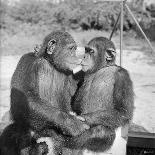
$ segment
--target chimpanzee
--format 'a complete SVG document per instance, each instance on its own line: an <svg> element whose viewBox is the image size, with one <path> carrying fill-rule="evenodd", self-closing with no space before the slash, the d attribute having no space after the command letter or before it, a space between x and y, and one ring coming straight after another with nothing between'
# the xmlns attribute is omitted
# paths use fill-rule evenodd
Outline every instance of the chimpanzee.
<svg viewBox="0 0 155 155"><path fill-rule="evenodd" d="M76 136L80 134L84 131L89 128L89 126L74 116L70 115L69 111L71 111L71 105L70 107L71 98L74 94L77 88L77 81L73 79L73 70L80 66L82 60L77 57L76 54L77 45L70 34L66 32L60 31L54 31L45 37L41 49L37 52L30 53L23 55L18 64L14 73L12 77L11 84L11 103L10 112L12 117L13 123L5 129L0 137L0 147L2 155L19 155L23 149L27 147L32 146L32 141L36 144L33 138L46 137L51 137L54 146L54 150L55 154L58 154L60 150L61 141L65 141L61 135ZM38 147L35 152L32 147L30 147L30 151L26 154L33 154L37 155L42 153L37 152L41 147ZM43 154L47 154L44 151Z"/></svg>
<svg viewBox="0 0 155 155"><path fill-rule="evenodd" d="M79 154L86 149L95 152L103 152L109 149L112 145L115 138L115 130L119 127L123 126L128 123L129 123L133 116L134 104L134 98L133 85L127 70L115 64L115 47L112 41L104 37L98 37L91 40L85 48L85 56L82 62L82 69L85 73L84 79L81 86L75 94L74 99L72 105L73 110L78 115L84 118L86 123L91 127L83 133L79 135L66 140L66 148L70 148L68 150L64 150L63 154L70 154L66 151L73 155Z"/></svg>

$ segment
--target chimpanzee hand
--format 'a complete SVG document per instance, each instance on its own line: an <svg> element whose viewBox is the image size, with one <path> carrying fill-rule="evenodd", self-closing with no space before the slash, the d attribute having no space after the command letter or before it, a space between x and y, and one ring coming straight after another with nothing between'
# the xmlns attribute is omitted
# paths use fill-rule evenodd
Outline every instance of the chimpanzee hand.
<svg viewBox="0 0 155 155"><path fill-rule="evenodd" d="M75 112L71 111L70 110L69 114L76 117L78 119L84 122L86 121L84 117L77 115Z"/></svg>
<svg viewBox="0 0 155 155"><path fill-rule="evenodd" d="M79 135L86 130L87 130L91 127L85 123L87 122L84 122L80 120L75 116L73 116L74 121L70 121L70 119L66 119L65 121L66 123L64 124L68 124L70 125L69 129L70 128L68 131L70 132L68 133L67 134L68 134L72 136L76 136ZM65 131L64 130L64 134L66 134Z"/></svg>

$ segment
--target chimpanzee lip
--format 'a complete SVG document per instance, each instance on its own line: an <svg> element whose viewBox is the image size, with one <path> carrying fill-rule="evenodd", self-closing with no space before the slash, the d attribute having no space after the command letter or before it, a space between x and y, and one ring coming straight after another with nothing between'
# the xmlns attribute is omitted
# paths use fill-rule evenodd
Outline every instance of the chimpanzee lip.
<svg viewBox="0 0 155 155"><path fill-rule="evenodd" d="M82 64L80 65L83 66L88 66L90 65Z"/></svg>

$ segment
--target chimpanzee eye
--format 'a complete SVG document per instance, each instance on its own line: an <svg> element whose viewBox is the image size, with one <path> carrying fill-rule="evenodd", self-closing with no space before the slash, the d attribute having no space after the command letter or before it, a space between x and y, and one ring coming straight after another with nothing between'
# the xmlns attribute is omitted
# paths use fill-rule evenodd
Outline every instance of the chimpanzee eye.
<svg viewBox="0 0 155 155"><path fill-rule="evenodd" d="M116 55L116 51L114 49L110 48L106 50L107 54L112 57Z"/></svg>
<svg viewBox="0 0 155 155"><path fill-rule="evenodd" d="M85 47L85 52L91 54L93 54L95 51L93 49L89 47Z"/></svg>
<svg viewBox="0 0 155 155"><path fill-rule="evenodd" d="M89 47L85 47L85 53L89 53L89 49L91 49Z"/></svg>
<svg viewBox="0 0 155 155"><path fill-rule="evenodd" d="M91 54L95 53L95 52L92 48L90 51Z"/></svg>

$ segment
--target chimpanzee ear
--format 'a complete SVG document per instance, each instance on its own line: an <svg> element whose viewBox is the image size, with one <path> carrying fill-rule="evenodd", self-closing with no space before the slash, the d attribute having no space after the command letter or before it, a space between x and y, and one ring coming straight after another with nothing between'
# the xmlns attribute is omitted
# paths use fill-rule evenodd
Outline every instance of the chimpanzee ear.
<svg viewBox="0 0 155 155"><path fill-rule="evenodd" d="M38 57L42 56L42 54L44 50L44 46L42 44L38 44L36 45L35 45L34 49L34 53L36 57Z"/></svg>
<svg viewBox="0 0 155 155"><path fill-rule="evenodd" d="M51 40L47 43L46 44L46 40L42 43L44 44L38 45L36 45L34 49L34 53L36 57L42 57L45 53L46 52L51 55L53 52L55 48L56 42L53 38L52 40Z"/></svg>
<svg viewBox="0 0 155 155"><path fill-rule="evenodd" d="M42 46L41 44L36 44L34 48L34 52L35 54L39 52Z"/></svg>
<svg viewBox="0 0 155 155"><path fill-rule="evenodd" d="M115 60L116 54L116 52L114 48L109 48L107 49L105 54L106 58L107 61L111 61Z"/></svg>
<svg viewBox="0 0 155 155"><path fill-rule="evenodd" d="M56 42L57 41L53 39L49 41L47 47L47 52L50 56L52 54L55 48Z"/></svg>

